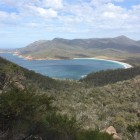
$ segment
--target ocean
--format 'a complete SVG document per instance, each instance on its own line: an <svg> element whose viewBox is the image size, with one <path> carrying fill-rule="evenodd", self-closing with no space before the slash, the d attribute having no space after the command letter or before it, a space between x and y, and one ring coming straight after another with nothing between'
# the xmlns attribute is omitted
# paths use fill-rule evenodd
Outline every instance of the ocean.
<svg viewBox="0 0 140 140"><path fill-rule="evenodd" d="M54 78L63 79L71 79L78 80L84 77L88 74L92 72L95 72L103 70L112 69L124 68L124 66L118 63L103 60L91 59L82 58L78 59L62 60L28 60L19 57L10 53L0 53L0 56L23 67L41 74L47 76Z"/></svg>

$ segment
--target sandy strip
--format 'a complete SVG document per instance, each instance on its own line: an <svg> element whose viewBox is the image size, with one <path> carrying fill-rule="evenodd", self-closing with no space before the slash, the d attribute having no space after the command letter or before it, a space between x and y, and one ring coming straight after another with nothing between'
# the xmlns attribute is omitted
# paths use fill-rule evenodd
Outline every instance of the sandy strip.
<svg viewBox="0 0 140 140"><path fill-rule="evenodd" d="M122 62L114 60L106 59L99 58L93 57L95 58L72 58L75 59L88 59L99 60L111 62L116 63L122 65L125 69L130 68L134 67L133 66L127 63ZM46 59L42 58L44 59L33 59L33 58L29 56L25 57L16 53L13 53L13 55L17 55L18 57L23 58L29 60L62 60L60 59L51 59L53 58Z"/></svg>
<svg viewBox="0 0 140 140"><path fill-rule="evenodd" d="M96 58L72 58L75 59L88 59L99 60L111 62L116 63L121 65L126 69L134 67L133 66L127 63L122 62L108 59L104 59Z"/></svg>

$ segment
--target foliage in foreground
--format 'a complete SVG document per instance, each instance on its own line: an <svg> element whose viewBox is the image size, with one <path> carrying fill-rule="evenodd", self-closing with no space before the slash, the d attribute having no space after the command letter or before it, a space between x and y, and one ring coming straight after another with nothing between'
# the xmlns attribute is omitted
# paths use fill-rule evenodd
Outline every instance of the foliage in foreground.
<svg viewBox="0 0 140 140"><path fill-rule="evenodd" d="M129 135L128 135L130 139L140 139L140 121L138 122L133 124L129 124L127 128L127 129L129 133Z"/></svg>
<svg viewBox="0 0 140 140"><path fill-rule="evenodd" d="M0 95L0 132L1 130L0 139L3 140L33 140L37 139L50 140L91 140L89 139L98 140L112 140L111 136L107 135L108 134L103 134L98 131L96 131L82 130L79 124L74 117L71 117L71 118L66 115L61 115L57 113L56 114L56 109L53 108L51 104L53 99L43 94L37 94L33 92L19 90L18 88L13 87L12 89L7 91L8 92L2 92Z"/></svg>
<svg viewBox="0 0 140 140"><path fill-rule="evenodd" d="M39 92L44 94L40 96L37 94L33 97L37 97L37 101L42 97L41 101L39 101L40 105L37 105L36 113L30 113L36 115L28 115L28 119L26 119L26 108L24 113L22 113L23 119L21 119L17 122L13 121L14 128L12 130L12 137L29 139L29 137L34 139L34 136L38 137L40 136L44 139L50 137L51 134L56 134L56 137L61 139L68 136L67 134L61 135L65 127L59 124L62 121L54 122L60 127L53 126L51 121L51 123L47 123L49 115L51 118L60 118L59 115L63 118L64 116L57 113L56 112L63 114L74 115L79 122L81 122L82 128L80 127L74 136L78 139L80 134L82 139L84 137L80 132L86 131L80 129L85 128L89 128L93 129L97 126L101 130L108 126L113 125L116 129L118 133L122 138L131 140L134 137L135 133L139 133L139 131L132 132L127 129L129 125L139 121L140 118L137 114L140 107L139 100L140 102L140 77L138 76L132 79L125 81L123 81L125 77L133 77L135 73L139 74L135 68L126 70L120 70L125 72L129 75L115 75L116 72L112 72L112 77L107 75L107 72L104 76L107 78L103 82L106 86L99 87L95 87L93 83L88 82L62 81L53 79L49 80L48 77L43 76L27 70L20 67L5 60L0 61L0 93L4 86L6 89L9 85L5 86L5 83L8 83L8 79L14 82L18 82L18 87L22 87L20 85L25 84L25 87L29 85L33 88L38 89ZM43 105L46 100L47 95L55 97L54 101L51 100L53 106L57 106L59 110L53 111L51 109L45 111ZM115 77L119 79L120 78L121 82L110 84L108 83L113 81L109 81L110 78L115 79ZM2 131L2 132L10 133L9 128L8 130L6 124ZM36 93L31 91L27 90L25 91L29 93L34 95ZM7 92L11 93L13 91L5 90L6 94ZM125 71L131 71L128 73ZM99 75L102 75L102 71ZM24 91L18 91L21 93ZM36 104L36 98L34 102ZM23 80L20 79L23 77ZM100 134L99 132L100 137L102 137ZM53 112L52 114L49 112ZM70 119L72 118L66 117ZM10 125L8 122L8 126ZM53 129L58 128L60 129Z"/></svg>
<svg viewBox="0 0 140 140"><path fill-rule="evenodd" d="M100 133L99 130L93 130L95 131L91 130L86 130L88 131L82 130L84 131L81 131L77 134L76 139L77 140L113 140L111 135L109 135L106 133Z"/></svg>
<svg viewBox="0 0 140 140"><path fill-rule="evenodd" d="M101 86L103 86L109 84L115 83L119 81L122 81L131 79L138 75L140 75L140 67L133 67L135 68L123 69L111 70L101 71L94 73L92 73L88 75L84 78L79 81L84 82L88 85Z"/></svg>

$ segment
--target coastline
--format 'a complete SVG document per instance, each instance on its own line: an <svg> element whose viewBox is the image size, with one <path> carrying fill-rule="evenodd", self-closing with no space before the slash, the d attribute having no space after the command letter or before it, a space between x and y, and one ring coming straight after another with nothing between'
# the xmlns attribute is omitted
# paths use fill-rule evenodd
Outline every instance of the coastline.
<svg viewBox="0 0 140 140"><path fill-rule="evenodd" d="M82 60L86 59L97 60L105 61L108 62L106 61L118 64L122 66L122 69L126 69L134 67L133 66L127 63L122 62L123 60L121 62L121 58L120 60L115 60L115 58L107 58L109 57L105 58L101 58L100 56L100 59L98 55L97 57L85 58L71 58L71 60L76 59L84 59ZM36 59L32 58L29 56L23 57L25 56L16 53L12 53L12 55L15 55L20 58L24 59L28 61L37 60L35 61L44 60L67 60L65 59L60 59L46 58L42 59L44 58ZM87 76L88 75L81 75L81 78L83 78Z"/></svg>
<svg viewBox="0 0 140 140"><path fill-rule="evenodd" d="M88 59L99 60L111 62L119 64L123 66L125 70L126 69L134 67L133 66L127 63L122 62L120 61L107 58L93 57L91 58L71 58L74 59ZM25 56L21 55L17 52L15 52L11 54L16 55L21 58L28 60L62 60L60 59L54 59L49 57L47 58L40 58L36 59L30 56ZM9 53L11 53L10 51Z"/></svg>
<svg viewBox="0 0 140 140"><path fill-rule="evenodd" d="M28 56L24 56L17 52L16 52L12 53L12 54L19 57L20 58L22 58L26 60L39 60L37 61L44 60L62 60L60 59L55 59L50 57L46 58L35 58L29 55Z"/></svg>
<svg viewBox="0 0 140 140"><path fill-rule="evenodd" d="M72 58L75 59L88 59L99 60L111 62L119 64L123 66L125 70L126 69L134 67L133 66L127 63L126 63L119 61L109 59L105 59L93 57L94 58Z"/></svg>

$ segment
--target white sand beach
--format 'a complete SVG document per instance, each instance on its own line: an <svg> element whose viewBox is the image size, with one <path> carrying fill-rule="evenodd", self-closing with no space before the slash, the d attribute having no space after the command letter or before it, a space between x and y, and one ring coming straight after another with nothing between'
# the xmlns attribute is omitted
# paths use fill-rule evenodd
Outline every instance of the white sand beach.
<svg viewBox="0 0 140 140"><path fill-rule="evenodd" d="M114 60L106 59L95 58L97 57L93 58L73 58L76 59L87 59L100 60L111 62L116 63L122 65L124 65L122 66L126 69L134 67L133 66L127 63L122 62Z"/></svg>

